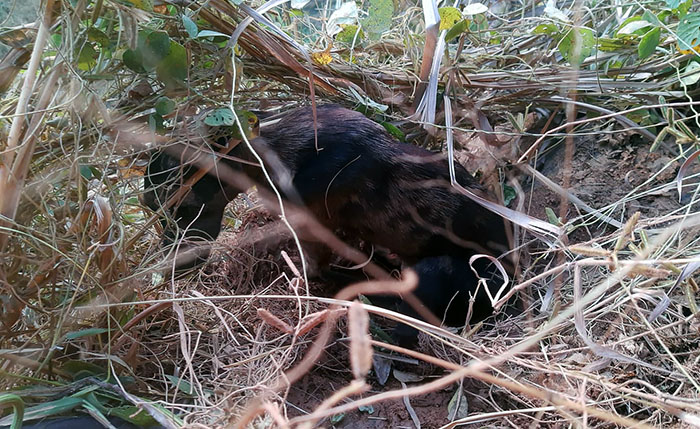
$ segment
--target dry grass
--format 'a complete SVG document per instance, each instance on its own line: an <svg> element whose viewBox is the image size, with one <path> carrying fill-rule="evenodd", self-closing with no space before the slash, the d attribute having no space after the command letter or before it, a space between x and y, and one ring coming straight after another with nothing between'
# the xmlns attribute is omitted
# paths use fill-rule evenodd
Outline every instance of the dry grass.
<svg viewBox="0 0 700 429"><path fill-rule="evenodd" d="M450 99L453 115L447 118L439 101L433 129L410 120L425 44L422 9L402 1L390 28L379 40L333 45L331 64L310 64L308 54L323 51L331 40L322 33L322 19L276 11L269 18L311 52L302 52L268 27L252 24L239 36L239 70L226 65L230 50L188 39L178 18L149 13L114 2L66 2L50 0L37 28L27 33L35 45L19 41L0 64L0 89L6 90L0 106L0 358L0 404L5 407L37 405L133 417L139 409L166 427L309 427L344 413L362 417L357 408L400 400L408 415L424 427L450 427L472 423L514 427L563 426L700 426L700 329L693 272L699 263L697 177L693 164L698 140L697 85L679 85L678 77L691 54L680 54L670 37L646 61L629 60L635 51L597 53L575 68L562 59L551 39L525 30L550 21L532 1L490 17L501 43L490 43L487 34L465 33L442 61L440 87ZM528 308L516 316L498 318L495 326L455 332L412 320L423 332L418 353L366 338L366 311L385 328L385 319L406 320L405 316L367 304L350 304L359 293L397 292L412 280L362 282L331 296L323 284L306 281L294 241L287 239L272 247L261 244L263 235L285 233L285 225L261 211L254 198L241 198L232 205L228 226L206 267L176 281L159 275L167 252L159 249L155 215L138 205L143 161L139 154L151 143L181 139L198 107L233 101L238 107L287 106L312 99L353 105L370 100L390 108L374 118L402 122L409 139L436 148L446 142L445 123L451 123L457 158L499 191L505 181L518 197L510 206L544 219L546 206L558 210L571 243L538 237L521 229L518 236L519 270L510 290L519 292ZM158 137L149 130L146 119L161 92L151 74L147 88L117 59L120 48L135 46L138 27L159 26L188 48L192 59L187 89L169 91L179 110L168 118L172 126ZM659 5L575 4L571 16L603 38L611 38L623 19ZM91 18L115 19L119 33L106 35L122 43L89 72L79 68L79 47ZM432 378L394 388L377 386L376 374L367 377L370 350L379 356L410 357L409 372L426 373ZM247 14L223 0L213 0L187 9L198 14L202 27L230 35ZM624 171L599 171L582 164L581 147L610 147L629 152L643 177ZM414 410L416 399L446 389L464 394L473 408L448 422L446 404L439 420ZM290 384L314 373L335 375L333 387L304 408L290 399ZM593 198L579 172L586 169L601 176L609 198ZM675 191L677 183L684 192L680 203L657 203L656 199ZM615 55L628 62L612 72L601 65ZM57 414L55 409L26 409L25 417ZM651 146L663 155L648 154Z"/></svg>

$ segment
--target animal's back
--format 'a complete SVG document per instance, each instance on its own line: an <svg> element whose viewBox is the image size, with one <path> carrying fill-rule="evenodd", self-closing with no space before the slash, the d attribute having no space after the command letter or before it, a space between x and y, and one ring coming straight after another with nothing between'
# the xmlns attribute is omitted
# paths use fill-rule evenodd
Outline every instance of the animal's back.
<svg viewBox="0 0 700 429"><path fill-rule="evenodd" d="M451 187L448 162L444 155L436 154L409 144L398 142L379 125L360 113L334 105L317 106L315 137L313 113L310 107L299 108L287 114L278 123L263 128L257 146L273 169L284 169L293 189L321 222L331 227L353 231L367 241L391 249L410 264L423 257L450 254L467 256L478 252L501 253L484 247L486 238L507 248L505 228L501 218ZM455 164L456 176L459 183L480 194L483 190L476 180L459 164ZM282 182L279 170L274 176Z"/></svg>
<svg viewBox="0 0 700 429"><path fill-rule="evenodd" d="M420 278L416 295L440 316L457 291L462 305L468 293L475 291L477 283L468 262L471 255L487 252L497 257L508 246L503 219L455 190L450 183L447 157L393 139L383 128L360 113L332 105L318 106L315 123L310 106L285 113L278 122L261 129L261 136L251 141L256 151L262 155L276 185L291 199L305 204L319 221L330 229L340 229L346 236L389 249L415 268ZM167 211L175 222L164 222L167 231L177 225L181 237L215 239L219 232L225 204L243 187L218 178L217 167L194 185L178 206ZM145 202L155 210L199 168L195 165L180 166L186 154L176 157L164 151L152 158L144 183L160 188L147 191ZM225 162L230 169L244 172L251 179L264 186L259 168L229 159ZM456 179L459 183L477 193L483 193L481 186L461 165L455 164ZM482 293L475 302L475 316L480 317L489 314L492 307ZM230 155L253 161L245 145L239 144ZM475 264L480 273L494 273L484 258ZM465 306L451 305L458 323L464 316ZM399 336L414 337L416 332L410 330ZM495 242L502 249L490 248L487 242Z"/></svg>

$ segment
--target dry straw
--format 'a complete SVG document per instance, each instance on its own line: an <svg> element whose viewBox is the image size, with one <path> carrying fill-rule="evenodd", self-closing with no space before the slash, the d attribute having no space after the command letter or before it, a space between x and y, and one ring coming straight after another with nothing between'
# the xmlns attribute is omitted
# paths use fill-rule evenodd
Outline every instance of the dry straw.
<svg viewBox="0 0 700 429"><path fill-rule="evenodd" d="M138 83L118 59L104 59L110 80L80 72L76 55L85 23L108 17L119 22L114 39L135 47L139 26L149 24L178 29L179 21L113 2L45 1L33 34L33 45L14 46L0 64L2 86L0 161L0 386L18 390L26 403L39 404L98 388L105 405L132 404L166 427L330 427L329 417L405 398L407 413L422 426L448 428L475 423L517 427L563 426L700 426L700 360L694 271L699 263L697 181L691 162L700 127L694 89L678 84L679 64L688 59L664 39L655 55L607 74L599 66L613 54L598 52L574 68L563 60L549 38L521 30L550 22L532 1L488 18L496 21L500 43L490 43L484 34L466 33L441 56L428 41L420 7L407 4L381 38L352 47L352 63L340 43L329 51L334 61L323 66L309 61L310 39L327 44L322 18L304 17L312 34L305 39L299 29L303 19L274 8L265 26L254 20L237 34L239 67L228 65L230 51L215 51L214 65L205 71L192 63L188 89L169 94L181 102L166 136L155 136L146 124L155 94L139 95ZM308 217L304 227L339 254L379 280L358 283L333 295L309 278L288 228L246 196L230 206L237 225L223 234L207 267L177 281L157 275L163 260L173 261L176 250L159 249L155 216L138 205L145 146L202 142L193 136L192 112L207 104L254 106L261 100L280 108L308 102L334 101L352 105L359 100L391 106L384 118L402 126L415 141L435 147L450 139L456 158L501 187L499 174L509 162L523 172L510 178L520 211L545 219L545 205L552 209L549 221L572 240L517 231L518 272L501 304L517 292L523 296L527 309L490 327L478 325L456 332L355 300L361 294L408 294L416 279L408 273L398 282L368 263L368 257ZM620 16L640 15L652 5L603 3L571 3L572 17L605 38L615 33ZM468 402L483 404L451 422L424 421L414 398L464 384ZM210 29L230 36L248 12L224 0L176 3ZM394 389L378 387L370 366L381 354L412 362L414 370L432 368L434 379ZM324 370L324 350L344 362L333 391L302 408L290 398L296 382ZM617 157L637 156L630 171L606 176L607 199L588 200L585 170L605 174L584 161L599 150ZM369 320L401 320L422 331L419 351L405 349L368 337ZM445 103L424 103L430 125L410 116L424 94L435 102L437 88L445 89ZM187 45L193 58L203 53L179 29L171 37ZM276 245L266 247L259 234L284 236ZM660 199L679 189L681 202ZM305 218L303 210L291 208L285 215ZM93 376L80 382L76 367ZM61 28L61 44L50 38ZM212 166L200 165L200 177ZM556 153L564 145L563 161Z"/></svg>

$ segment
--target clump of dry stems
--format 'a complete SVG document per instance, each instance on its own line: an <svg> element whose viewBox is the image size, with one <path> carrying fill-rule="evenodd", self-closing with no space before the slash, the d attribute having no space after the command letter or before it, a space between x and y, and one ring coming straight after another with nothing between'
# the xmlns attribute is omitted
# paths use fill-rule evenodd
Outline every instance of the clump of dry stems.
<svg viewBox="0 0 700 429"><path fill-rule="evenodd" d="M523 31L548 20L534 11L541 3L510 4L495 27L502 42L493 45L483 34L465 33L444 52L439 87L451 101L451 116L439 101L432 128L409 116L426 87L419 79L427 45L421 7L400 1L390 31L355 46L331 46L332 62L319 65L273 30L278 26L318 53L330 43L321 18L295 15L281 9L273 14L275 27L252 23L239 35L235 67L230 65L230 50L188 39L176 14L162 15L111 2L45 0L35 29L24 30L31 43L17 42L0 66L0 88L5 92L0 109L0 384L31 406L73 396L84 400L71 408L84 410L93 398L107 415L124 406L130 416L139 410L166 427L268 426L309 428L329 418L390 400L403 400L414 424L447 428L478 422L517 426L700 426L700 337L694 273L699 261L695 135L700 131L693 87L678 86L675 74L662 71L685 60L668 41L647 61L606 74L593 65L602 58L588 58L575 68L560 57L549 38ZM182 139L193 113L203 106L228 104L232 95L236 106L255 107L261 102L280 108L314 100L388 105L386 113L374 116L399 124L416 143L438 148L446 141L445 124L451 124L457 158L501 192L503 181L516 193L511 207L546 218L537 187L556 197L550 217L569 237L541 237L521 228L515 238L520 263L509 293L524 296L525 311L487 327L456 332L412 320L422 331L420 352L397 348L368 336L369 320L406 320L405 316L353 300L361 294L396 293L416 281L409 275L400 281L380 280L356 284L331 297L322 284L307 284L294 243L286 240L276 248L261 248L255 234L289 233L274 219L266 218L251 198L238 199L208 266L177 281L160 275L168 250L159 249L156 215L141 207L137 200L148 147ZM105 60L100 74L78 68L85 24L100 19L119 20L118 33L106 36L133 47L140 27L158 24L189 49L195 62L210 48L217 59L209 69L192 62L187 86L167 93L179 103L166 131L155 133L146 120L160 94L158 81L129 72L117 57ZM577 195L575 151L582 145L629 144L664 152L664 162L619 197L600 204ZM334 393L301 411L288 403L289 385L310 374L329 343L345 351L346 369ZM462 385L467 379L503 400L443 422L423 421L411 404L413 398L453 386L470 401L477 395ZM396 389L378 387L372 356L376 353L410 358L433 371L435 378ZM204 2L176 2L172 9L197 17L200 26L229 36L249 13L225 0ZM611 34L616 24L610 2L586 8L585 22L600 34ZM634 202L677 191L682 201L640 214L629 209ZM556 181L544 174L539 158L563 146L564 158L544 158L550 170L561 172ZM315 32L305 38L291 30L302 23ZM582 20L583 4L574 2L575 16ZM641 6L629 5L626 16L640 13ZM605 186L623 189L626 183L610 181ZM84 389L97 385L97 397Z"/></svg>

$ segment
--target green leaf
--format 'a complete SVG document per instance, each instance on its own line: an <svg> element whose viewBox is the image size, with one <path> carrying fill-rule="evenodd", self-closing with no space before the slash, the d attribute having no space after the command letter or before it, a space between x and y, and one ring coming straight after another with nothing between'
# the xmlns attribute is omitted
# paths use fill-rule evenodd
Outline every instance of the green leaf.
<svg viewBox="0 0 700 429"><path fill-rule="evenodd" d="M156 66L164 59L168 56L171 48L171 42L168 34L162 31L154 31L147 35L141 48L140 48L144 64L147 68L151 69Z"/></svg>
<svg viewBox="0 0 700 429"><path fill-rule="evenodd" d="M654 25L655 26L661 26L662 23L658 17L653 13L648 10L646 10L642 15L642 19Z"/></svg>
<svg viewBox="0 0 700 429"><path fill-rule="evenodd" d="M79 169L81 175L84 179L89 180L93 178L93 174L92 171L88 165L81 165L80 164Z"/></svg>
<svg viewBox="0 0 700 429"><path fill-rule="evenodd" d="M169 52L165 58L156 65L156 75L160 81L164 83L168 87L177 86L184 83L187 78L188 72L187 52L185 48L177 42L171 41L170 44Z"/></svg>
<svg viewBox="0 0 700 429"><path fill-rule="evenodd" d="M104 328L90 328L78 331L70 332L65 335L65 340L72 340L88 336L92 336L97 335L108 332L108 329ZM81 169L82 170L82 166Z"/></svg>
<svg viewBox="0 0 700 429"><path fill-rule="evenodd" d="M439 31L446 30L451 28L456 24L463 19L462 14L457 8L453 7L443 7L438 9L439 14L440 18L440 22Z"/></svg>
<svg viewBox="0 0 700 429"><path fill-rule="evenodd" d="M111 425L105 414L109 411L104 405L100 403L95 394L92 392L84 396L85 400L83 403L83 408L96 420L104 427L108 427Z"/></svg>
<svg viewBox="0 0 700 429"><path fill-rule="evenodd" d="M448 411L448 418L451 420L456 420L464 418L469 414L469 409L467 399L463 392L457 389L448 403L447 409Z"/></svg>
<svg viewBox="0 0 700 429"><path fill-rule="evenodd" d="M137 40L137 45L136 50L143 52L145 49L146 40L147 38L154 30L153 30L149 28L144 28L138 31Z"/></svg>
<svg viewBox="0 0 700 429"><path fill-rule="evenodd" d="M658 26L645 34L640 41L638 48L638 57L643 60L653 54L660 41L660 36L661 30Z"/></svg>
<svg viewBox="0 0 700 429"><path fill-rule="evenodd" d="M382 122L381 125L394 137L400 141L405 141L405 134L398 128L392 124L388 122Z"/></svg>
<svg viewBox="0 0 700 429"><path fill-rule="evenodd" d="M649 149L649 152L654 152L658 147L664 140L666 137L668 133L668 127L665 127L658 133L652 144Z"/></svg>
<svg viewBox="0 0 700 429"><path fill-rule="evenodd" d="M561 40L559 43L559 51L564 58L572 64L579 64L592 53L595 42L595 37L593 31L590 29L581 27L576 29L572 28Z"/></svg>
<svg viewBox="0 0 700 429"><path fill-rule="evenodd" d="M335 414L330 417L330 422L334 425L339 423L344 419L345 415L344 413L339 413L341 414Z"/></svg>
<svg viewBox="0 0 700 429"><path fill-rule="evenodd" d="M373 414L375 410L372 405L369 405L365 406L360 406L358 407L358 411L368 414Z"/></svg>
<svg viewBox="0 0 700 429"><path fill-rule="evenodd" d="M51 35L51 45L56 46L60 46L62 43L62 37L61 33L55 33ZM28 43L33 42L33 38L30 38L30 40L26 42ZM21 45L19 46L15 46L18 47L25 47ZM12 46L12 44L9 45Z"/></svg>
<svg viewBox="0 0 700 429"><path fill-rule="evenodd" d="M188 16L184 14L183 13L182 18L183 25L190 38L194 38L197 37L199 31L197 26L195 22Z"/></svg>
<svg viewBox="0 0 700 429"><path fill-rule="evenodd" d="M223 138L227 140L232 139L242 139L238 125L236 125L234 116L229 108L219 108L208 112L204 119L204 123L212 128L210 137L216 140ZM236 109L235 113L247 138L250 139L256 137L258 133L259 119L255 114L249 111Z"/></svg>
<svg viewBox="0 0 700 429"><path fill-rule="evenodd" d="M227 38L227 40L230 36L220 32L209 30L202 30L197 34L197 38L216 37L220 37Z"/></svg>
<svg viewBox="0 0 700 429"><path fill-rule="evenodd" d="M20 396L13 394L0 394L0 410L10 406L13 408L13 414L8 417L12 417L11 422L11 429L20 428L24 416L24 412L25 406L24 402Z"/></svg>
<svg viewBox="0 0 700 429"><path fill-rule="evenodd" d="M198 394L191 383L180 378L166 374L165 377L169 380L173 387L177 387L180 391L187 395L194 396Z"/></svg>
<svg viewBox="0 0 700 429"><path fill-rule="evenodd" d="M248 140L257 136L255 133L257 132L256 128L259 127L259 118L253 113L249 111L240 109L242 110L237 109L235 112L240 122L244 132ZM234 126L233 133L232 131L231 137L237 139L242 139L240 132L237 126Z"/></svg>
<svg viewBox="0 0 700 429"><path fill-rule="evenodd" d="M165 116L171 113L175 110L176 105L174 101L168 97L162 96L157 99L154 107L157 113L161 116Z"/></svg>
<svg viewBox="0 0 700 429"><path fill-rule="evenodd" d="M233 113L229 108L220 108L214 110L207 115L204 120L204 123L211 126L232 126L235 122L234 118Z"/></svg>
<svg viewBox="0 0 700 429"><path fill-rule="evenodd" d="M378 39L381 34L391 28L392 18L394 10L394 4L392 0L369 0L368 16L362 20L362 25L371 39Z"/></svg>
<svg viewBox="0 0 700 429"><path fill-rule="evenodd" d="M72 397L68 397L57 400L48 402L35 406L26 409L23 422L39 419L52 416L70 411L82 404L84 400L82 398ZM14 417L11 415L0 419L0 426L6 426L11 424Z"/></svg>
<svg viewBox="0 0 700 429"><path fill-rule="evenodd" d="M637 19L628 20L615 34L616 36L629 35L635 34L640 36L646 33L653 25L649 22L638 17L632 17Z"/></svg>
<svg viewBox="0 0 700 429"><path fill-rule="evenodd" d="M549 223L557 226L561 226L563 224L560 220L556 215L553 210L549 207L545 207L545 212L547 220Z"/></svg>
<svg viewBox="0 0 700 429"><path fill-rule="evenodd" d="M89 70L95 67L97 59L99 55L95 49L92 43L86 42L81 46L81 48L77 58L78 66L79 70Z"/></svg>
<svg viewBox="0 0 700 429"><path fill-rule="evenodd" d="M514 188L508 185L503 184L503 193L504 205L507 206L516 198L516 192Z"/></svg>
<svg viewBox="0 0 700 429"><path fill-rule="evenodd" d="M446 34L445 38L446 42L449 42L463 33L467 32L470 23L468 19L463 19L450 28Z"/></svg>
<svg viewBox="0 0 700 429"><path fill-rule="evenodd" d="M662 113L663 118L667 120L667 122L671 122L672 121L668 121L669 114L669 110L673 109L669 109L665 98L663 95L659 95L658 99L658 103L661 107L660 109Z"/></svg>
<svg viewBox="0 0 700 429"><path fill-rule="evenodd" d="M667 22L667 19L673 15L673 12L670 10L666 9L658 13L657 17L660 22L665 23Z"/></svg>
<svg viewBox="0 0 700 429"><path fill-rule="evenodd" d="M364 33L361 28L358 33L358 25L348 24L341 25L342 29L339 33L335 35L335 39L337 42L351 44L354 39L358 41L364 39Z"/></svg>
<svg viewBox="0 0 700 429"><path fill-rule="evenodd" d="M623 50L627 49L631 46L632 40L625 38L602 38L602 37L598 39L598 50L605 52L611 52Z"/></svg>
<svg viewBox="0 0 700 429"><path fill-rule="evenodd" d="M687 0L685 1L680 3L679 5L675 10L680 18L683 18L689 11L693 4L693 0Z"/></svg>
<svg viewBox="0 0 700 429"><path fill-rule="evenodd" d="M67 116L59 116L61 117L56 117L50 120L46 121L46 125L52 127L59 129L65 129L71 126L72 122L71 122L69 117Z"/></svg>
<svg viewBox="0 0 700 429"><path fill-rule="evenodd" d="M153 113L148 116L149 131L156 133L163 132L165 128L164 125L164 120L162 116L157 113Z"/></svg>
<svg viewBox="0 0 700 429"><path fill-rule="evenodd" d="M115 79L115 74L111 73L87 73L83 75L82 74L82 78L86 80L96 81L113 80Z"/></svg>
<svg viewBox="0 0 700 429"><path fill-rule="evenodd" d="M683 76L680 80L684 85L688 86L692 85L696 83L700 80L700 63L694 61L690 61L687 65L684 71Z"/></svg>
<svg viewBox="0 0 700 429"><path fill-rule="evenodd" d="M137 73L145 73L146 71L144 66L142 57L141 52L137 50L127 49L122 56L122 60L125 66L133 71Z"/></svg>
<svg viewBox="0 0 700 429"><path fill-rule="evenodd" d="M676 9L679 5L681 1L682 0L666 0L666 6L671 9Z"/></svg>
<svg viewBox="0 0 700 429"><path fill-rule="evenodd" d="M149 12L153 12L153 0L125 0L125 1L142 10Z"/></svg>
<svg viewBox="0 0 700 429"><path fill-rule="evenodd" d="M111 42L108 36L104 32L99 29L94 27L90 27L87 31L87 36L89 41L98 43L101 48L106 48L110 46Z"/></svg>
<svg viewBox="0 0 700 429"><path fill-rule="evenodd" d="M69 374L76 380L93 376L104 377L107 373L106 369L93 363L75 360L71 360L61 365L61 369Z"/></svg>
<svg viewBox="0 0 700 429"><path fill-rule="evenodd" d="M546 24L541 24L536 26L535 28L530 31L535 34L544 34L549 35L551 36L556 34L560 31L558 27L554 24L550 23L544 23Z"/></svg>
<svg viewBox="0 0 700 429"><path fill-rule="evenodd" d="M700 12L696 12L692 13L689 13L682 18L678 26L677 33L679 47L683 50L692 50L700 44Z"/></svg>
<svg viewBox="0 0 700 429"><path fill-rule="evenodd" d="M109 415L118 417L129 422L138 427L148 427L158 425L157 421L145 411L141 408L129 405L130 406L123 406L111 408L108 413Z"/></svg>
<svg viewBox="0 0 700 429"><path fill-rule="evenodd" d="M469 27L472 32L481 32L487 30L489 25L488 21L485 15L482 14L474 16Z"/></svg>

